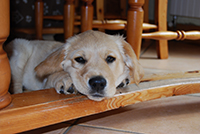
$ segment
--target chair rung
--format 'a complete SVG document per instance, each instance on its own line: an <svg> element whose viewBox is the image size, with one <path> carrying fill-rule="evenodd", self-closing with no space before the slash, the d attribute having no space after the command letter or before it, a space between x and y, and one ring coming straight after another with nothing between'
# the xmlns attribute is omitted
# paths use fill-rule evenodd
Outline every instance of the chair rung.
<svg viewBox="0 0 200 134"><path fill-rule="evenodd" d="M64 29L61 27L53 27L49 28L43 28L42 33L45 34L55 34L64 33ZM31 34L35 34L36 33L34 28L16 28L12 30L15 32L22 33Z"/></svg>
<svg viewBox="0 0 200 134"><path fill-rule="evenodd" d="M64 19L63 15L56 15L52 16L43 16L43 19L47 19L58 20L63 20ZM75 20L80 20L82 18L79 16L75 16Z"/></svg>
<svg viewBox="0 0 200 134"><path fill-rule="evenodd" d="M44 19L48 19L59 20L63 20L63 16L61 15L57 15L53 16L43 16Z"/></svg>
<svg viewBox="0 0 200 134"><path fill-rule="evenodd" d="M127 21L121 20L102 20L104 21L98 20L94 20L93 23L93 28L102 28L112 30L118 30L125 29L126 27ZM143 30L156 29L157 29L157 26L153 24L143 23Z"/></svg>
<svg viewBox="0 0 200 134"><path fill-rule="evenodd" d="M143 30L144 30L157 29L157 25L147 23L143 23Z"/></svg>
<svg viewBox="0 0 200 134"><path fill-rule="evenodd" d="M187 31L189 32L182 31L178 31L174 32L170 31L158 31L160 32L144 33L142 34L142 38L147 39L162 40L174 40L172 39L181 40L187 39L192 40L196 40L200 39L200 31Z"/></svg>

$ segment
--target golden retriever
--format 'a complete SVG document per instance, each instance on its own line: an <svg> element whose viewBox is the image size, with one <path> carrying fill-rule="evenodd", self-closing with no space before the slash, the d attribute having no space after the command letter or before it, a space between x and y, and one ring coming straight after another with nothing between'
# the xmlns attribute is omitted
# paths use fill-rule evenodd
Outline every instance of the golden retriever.
<svg viewBox="0 0 200 134"><path fill-rule="evenodd" d="M68 39L65 44L53 41L30 41L23 39L16 39L7 45L5 49L8 53L10 60L12 79L11 89L12 93L23 93L23 87L28 90L36 90L54 87L58 93L70 94L76 91L89 97L88 98L96 101L100 101L106 98L112 97L116 92L116 87L125 87L131 80L138 84L143 76L143 70L136 57L130 45L119 35L114 36L103 33L102 32L90 30Z"/></svg>

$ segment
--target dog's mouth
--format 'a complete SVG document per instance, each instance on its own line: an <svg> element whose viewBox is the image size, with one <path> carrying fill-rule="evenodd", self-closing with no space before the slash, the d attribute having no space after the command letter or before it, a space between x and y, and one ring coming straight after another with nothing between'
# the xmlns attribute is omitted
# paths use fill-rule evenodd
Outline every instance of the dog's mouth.
<svg viewBox="0 0 200 134"><path fill-rule="evenodd" d="M84 94L80 92L77 90L76 89L74 85L72 83L71 87L67 90L68 93L75 94L79 94L88 96L88 98L89 98L96 101L100 101L104 99L105 97L104 93L94 92L89 93L89 95ZM64 91L60 91L60 93L64 94Z"/></svg>
<svg viewBox="0 0 200 134"><path fill-rule="evenodd" d="M95 101L101 101L106 97L102 94L98 93L94 93L86 96L88 97L88 98Z"/></svg>
<svg viewBox="0 0 200 134"><path fill-rule="evenodd" d="M106 97L102 94L98 93L94 93L90 96L97 98L103 98Z"/></svg>

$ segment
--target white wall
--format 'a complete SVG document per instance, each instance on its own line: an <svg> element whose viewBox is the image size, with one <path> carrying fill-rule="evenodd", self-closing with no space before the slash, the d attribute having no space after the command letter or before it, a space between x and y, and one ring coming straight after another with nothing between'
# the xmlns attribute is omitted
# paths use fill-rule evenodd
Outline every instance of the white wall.
<svg viewBox="0 0 200 134"><path fill-rule="evenodd" d="M200 18L193 18L189 17L177 16L177 23L184 24L192 24L200 26ZM150 20L154 20L154 9L155 5L154 4L155 0L149 0L149 18ZM173 16L171 15L170 14L170 6L172 1L175 1L173 0L168 0L168 11L167 18L168 22L171 22L173 20Z"/></svg>

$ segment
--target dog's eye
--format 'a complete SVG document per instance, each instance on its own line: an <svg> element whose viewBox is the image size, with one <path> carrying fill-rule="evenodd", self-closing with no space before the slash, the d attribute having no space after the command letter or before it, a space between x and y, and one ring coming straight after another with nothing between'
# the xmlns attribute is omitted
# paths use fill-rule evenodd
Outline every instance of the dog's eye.
<svg viewBox="0 0 200 134"><path fill-rule="evenodd" d="M82 57L79 57L75 58L75 61L79 63L84 64L86 63L86 60Z"/></svg>
<svg viewBox="0 0 200 134"><path fill-rule="evenodd" d="M111 56L109 56L106 58L106 62L108 63L112 63L117 59Z"/></svg>

